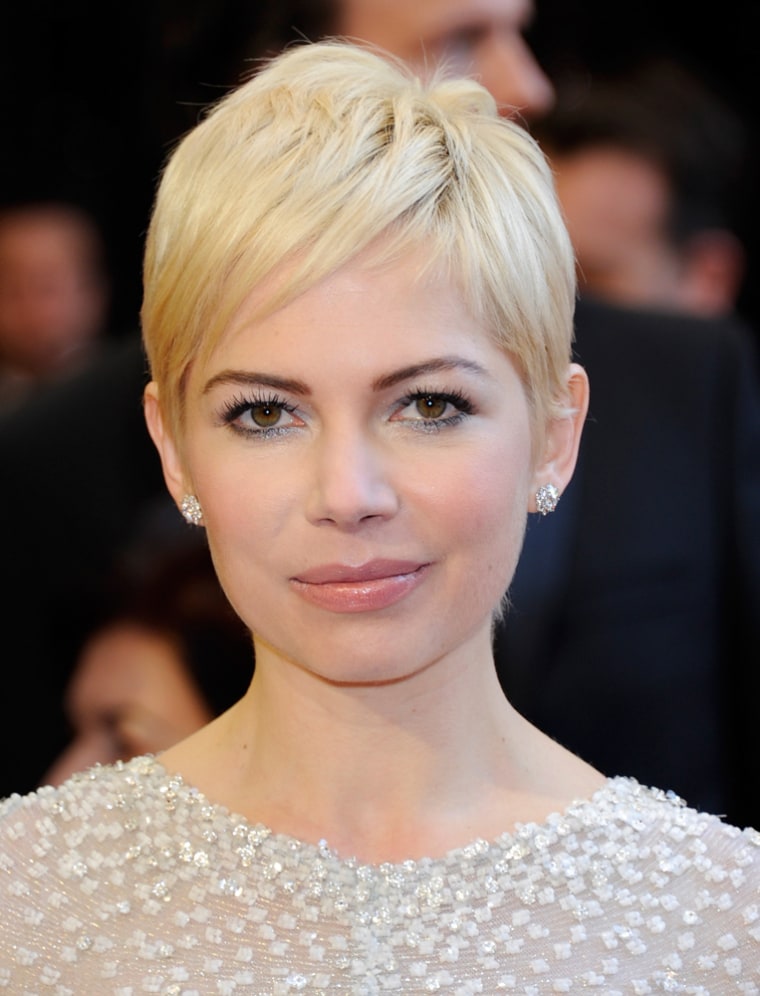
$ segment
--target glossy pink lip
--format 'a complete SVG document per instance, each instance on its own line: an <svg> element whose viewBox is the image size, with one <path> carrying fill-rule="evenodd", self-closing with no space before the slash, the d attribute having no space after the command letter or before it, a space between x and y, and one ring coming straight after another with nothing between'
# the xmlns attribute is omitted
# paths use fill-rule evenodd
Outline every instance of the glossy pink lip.
<svg viewBox="0 0 760 996"><path fill-rule="evenodd" d="M336 564L325 565L307 570L292 578L291 584L305 600L328 610L338 612L361 612L382 609L400 601L420 583L427 572L428 563L396 560L375 560L359 566Z"/></svg>

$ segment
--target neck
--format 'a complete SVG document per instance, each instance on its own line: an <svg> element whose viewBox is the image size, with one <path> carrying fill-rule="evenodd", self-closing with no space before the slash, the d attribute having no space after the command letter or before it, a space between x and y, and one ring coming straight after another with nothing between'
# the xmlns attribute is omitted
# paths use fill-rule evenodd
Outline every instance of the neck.
<svg viewBox="0 0 760 996"><path fill-rule="evenodd" d="M212 798L253 821L310 842L326 839L338 852L372 862L441 853L480 836L496 836L516 821L545 815L555 806L540 763L547 742L509 706L498 683L488 641L481 647L474 643L455 657L439 660L414 676L381 686L334 685L257 649L256 675L246 696L240 703L196 737L167 753L163 763L183 774Z"/></svg>

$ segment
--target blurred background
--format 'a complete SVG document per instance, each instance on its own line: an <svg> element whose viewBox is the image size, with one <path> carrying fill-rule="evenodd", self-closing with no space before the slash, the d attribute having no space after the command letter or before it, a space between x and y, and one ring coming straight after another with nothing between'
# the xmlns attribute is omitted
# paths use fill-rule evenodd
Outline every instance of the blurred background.
<svg viewBox="0 0 760 996"><path fill-rule="evenodd" d="M624 770L651 784L666 784L714 813L730 810L731 821L758 827L757 656L760 591L760 411L749 344L760 335L760 193L754 180L760 160L760 115L752 92L760 0L728 0L706 18L685 0L641 0L633 6L601 0L538 0L528 42L558 91L555 111L529 117L533 132L549 151L580 265L579 336L600 418L587 437L582 481L549 527L530 531L513 595L525 599L497 664L515 704L531 719L605 770ZM333 0L137 0L117 6L86 0L27 0L4 11L0 51L0 517L4 525L3 687L17 722L0 726L0 794L33 788L67 742L79 764L89 746L69 737L81 719L97 732L103 759L143 750L158 717L133 695L142 686L125 665L146 660L165 692L189 665L194 723L209 674L213 692L225 693L216 659L229 661L231 679L246 679L248 636L226 617L204 543L178 590L161 588L177 568L172 545L185 546L188 530L166 493L139 406L145 368L138 337L143 243L160 169L175 144L213 102L255 69L250 53L275 52L295 33L315 39L334 9ZM628 71L659 60L680 73L648 72L645 90ZM610 313L588 299L596 292L618 302L612 340ZM42 390L36 387L90 364L95 371ZM627 414L644 409L655 427L644 433ZM683 69L720 101L717 106L680 76ZM572 189L581 194L576 229L569 222ZM464 10L492 0L456 0ZM111 698L94 703L95 684ZM21 349L35 339L45 350Z"/></svg>
<svg viewBox="0 0 760 996"><path fill-rule="evenodd" d="M135 330L139 305L142 242L158 170L172 142L196 120L199 108L236 82L245 66L246 39L261 13L250 0L133 0L128 4L105 4L87 0L32 0L6 7L0 42L0 133L4 142L0 166L0 206L37 197L73 201L92 213L104 238L107 268L112 278L106 334L116 337ZM754 95L755 47L760 22L760 4L755 0L729 0L702 13L688 0L640 0L635 4L611 4L606 0L537 0L537 17L529 37L547 73L555 79L572 72L603 76L650 55L672 55L695 71L746 119L750 129L750 158L758 163L759 113ZM738 307L754 326L760 324L760 236L757 231L759 195L750 189L740 221L749 259Z"/></svg>
<svg viewBox="0 0 760 996"><path fill-rule="evenodd" d="M611 77L647 59L672 58L689 70L740 116L747 130L747 165L741 195L745 203L736 216L737 231L748 252L747 269L738 300L739 312L756 327L760 318L760 231L760 191L753 181L760 163L760 107L754 93L754 46L760 24L760 4L755 0L733 0L700 10L685 0L641 0L634 4L611 4L601 0L537 0L538 15L531 35L534 47L547 73L555 80L586 71L592 77Z"/></svg>

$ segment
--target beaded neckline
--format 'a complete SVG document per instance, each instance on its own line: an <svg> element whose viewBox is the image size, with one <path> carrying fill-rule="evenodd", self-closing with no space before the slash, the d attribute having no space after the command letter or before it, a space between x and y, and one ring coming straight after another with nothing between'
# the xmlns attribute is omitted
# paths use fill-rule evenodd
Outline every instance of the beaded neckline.
<svg viewBox="0 0 760 996"><path fill-rule="evenodd" d="M309 844L244 819L166 770L155 756L143 756L118 765L94 767L59 786L8 799L0 808L0 833L10 874L0 964L12 963L14 991L35 991L54 974L61 991L103 991L103 980L118 977L119 993L162 981L163 996L198 996L180 980L207 981L206 991L230 992L242 988L285 996L306 990L320 996L340 992L357 996L383 991L480 993L507 990L527 996L553 988L551 992L695 992L694 982L720 992L751 965L757 942L757 851L760 833L744 831L688 807L679 798L624 777L609 778L596 792L539 822L522 824L488 842L478 839L443 856L376 865L342 858L325 843ZM41 917L30 926L33 894ZM3 956L10 949L21 953L21 963Z"/></svg>
<svg viewBox="0 0 760 996"><path fill-rule="evenodd" d="M233 835L258 848L266 844L266 851L283 850L299 854L300 858L307 861L317 859L348 868L406 873L424 869L429 874L432 868L462 865L481 855L499 852L507 857L525 857L530 851L543 850L556 840L580 828L606 824L615 816L641 830L646 824L646 812L666 799L678 807L686 808L686 803L674 793L643 786L633 778L622 776L609 777L589 798L574 800L563 810L550 813L544 821L516 823L513 830L503 832L490 841L479 837L451 849L439 857L426 857L373 864L336 852L325 839L315 844L251 821L221 803L213 802L198 789L185 781L182 775L168 772L154 754L146 754L112 765L114 774L124 776L140 794L149 783L171 808L179 803L195 808L203 815L204 821L231 825ZM72 782L102 776L103 766L98 765L73 777Z"/></svg>

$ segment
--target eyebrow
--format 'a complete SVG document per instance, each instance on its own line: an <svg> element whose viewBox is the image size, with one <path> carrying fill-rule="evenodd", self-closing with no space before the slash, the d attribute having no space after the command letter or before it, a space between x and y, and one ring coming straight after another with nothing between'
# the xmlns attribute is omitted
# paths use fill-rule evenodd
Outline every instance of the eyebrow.
<svg viewBox="0 0 760 996"><path fill-rule="evenodd" d="M376 378L371 385L373 391L380 392L414 378L441 371L462 370L484 377L488 372L481 364L465 358L456 356L443 356L404 367ZM234 370L224 370L209 379L202 390L205 395L219 385L254 386L269 387L302 396L311 396L312 390L304 381L261 372Z"/></svg>
<svg viewBox="0 0 760 996"><path fill-rule="evenodd" d="M277 376L272 374L233 370L225 370L210 378L203 387L203 394L207 394L214 388L220 385L255 386L269 387L291 393L306 396L311 395L311 390L306 383L297 379Z"/></svg>
<svg viewBox="0 0 760 996"><path fill-rule="evenodd" d="M487 370L481 365L471 360L456 356L445 356L407 366L375 379L372 384L373 390L380 391L385 390L400 383L426 374L459 369L474 373L482 376L487 374Z"/></svg>

